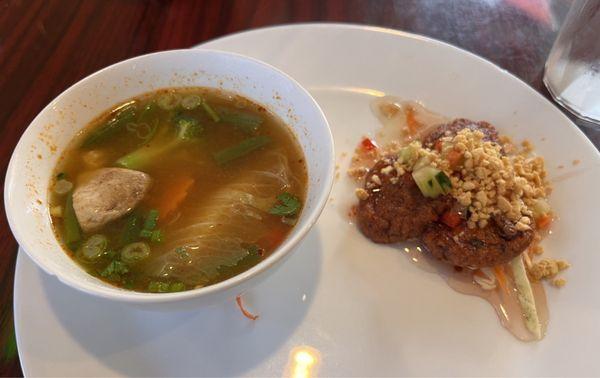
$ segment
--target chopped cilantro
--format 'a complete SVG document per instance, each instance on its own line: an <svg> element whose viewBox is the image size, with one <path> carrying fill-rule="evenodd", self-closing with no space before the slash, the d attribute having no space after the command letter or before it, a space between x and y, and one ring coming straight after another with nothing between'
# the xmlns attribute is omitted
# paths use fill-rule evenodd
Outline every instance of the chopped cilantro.
<svg viewBox="0 0 600 378"><path fill-rule="evenodd" d="M159 217L159 213L157 209L153 209L149 211L147 216L144 222L143 229L149 231L153 230L156 226Z"/></svg>
<svg viewBox="0 0 600 378"><path fill-rule="evenodd" d="M128 273L129 269L126 264L118 260L114 260L110 262L100 274L103 277L112 280L119 280L121 275Z"/></svg>
<svg viewBox="0 0 600 378"><path fill-rule="evenodd" d="M151 281L148 286L148 291L155 293L160 293L177 292L186 290L185 284L181 282L174 282L170 283L158 281Z"/></svg>
<svg viewBox="0 0 600 378"><path fill-rule="evenodd" d="M276 197L278 201L269 211L270 213L275 215L288 216L296 215L299 211L301 207L301 203L299 199L295 196L287 192L285 192Z"/></svg>

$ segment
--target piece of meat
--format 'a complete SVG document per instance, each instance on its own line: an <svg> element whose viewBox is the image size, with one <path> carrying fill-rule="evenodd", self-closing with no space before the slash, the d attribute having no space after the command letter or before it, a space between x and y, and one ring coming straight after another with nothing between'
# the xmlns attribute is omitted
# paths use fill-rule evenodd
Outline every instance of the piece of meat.
<svg viewBox="0 0 600 378"><path fill-rule="evenodd" d="M76 187L73 193L73 206L76 216L83 231L88 232L93 231L112 221L117 219L126 214L138 205L149 189L151 184L151 177L144 172L120 168L102 168L89 173L84 182Z"/></svg>
<svg viewBox="0 0 600 378"><path fill-rule="evenodd" d="M464 224L454 229L440 223L432 223L425 230L422 236L423 244L432 255L441 260L457 266L475 268L490 267L506 263L521 253L531 244L534 234L532 230L524 231L517 231L509 221L495 216L485 228L468 229Z"/></svg>
<svg viewBox="0 0 600 378"><path fill-rule="evenodd" d="M454 137L460 130L467 129L475 131L476 130L481 131L484 135L484 140L499 143L498 133L494 126L487 122L483 121L476 122L468 119L456 119L449 123L441 125L423 138L422 142L425 147L432 148L437 140L443 137Z"/></svg>
<svg viewBox="0 0 600 378"><path fill-rule="evenodd" d="M381 185L373 190L365 187L370 196L366 199L359 201L357 212L357 220L358 226L362 233L371 240L378 243L392 243L419 238L427 225L432 222L437 220L438 216L450 208L452 201L451 196L441 196L435 199L429 199L423 196L410 173L406 173L398 178L398 182L394 184L389 180L397 175L394 170L390 175L381 174L381 169L388 166L393 162L393 158L385 158L376 163L366 176L366 183L370 182L373 175L377 174L381 181Z"/></svg>

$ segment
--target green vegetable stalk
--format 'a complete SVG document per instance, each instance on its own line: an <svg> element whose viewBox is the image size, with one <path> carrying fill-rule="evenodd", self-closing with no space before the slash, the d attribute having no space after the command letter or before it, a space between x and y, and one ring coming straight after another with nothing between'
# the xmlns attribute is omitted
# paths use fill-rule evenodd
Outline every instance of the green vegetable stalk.
<svg viewBox="0 0 600 378"><path fill-rule="evenodd" d="M203 132L203 127L199 123L197 119L186 116L179 116L176 121L177 131L176 137L172 141L158 145L144 146L120 158L116 161L116 165L124 168L133 169L139 169L143 168L161 156L166 154L182 145L184 143L198 137Z"/></svg>
<svg viewBox="0 0 600 378"><path fill-rule="evenodd" d="M538 315L531 284L528 278L523 261L522 256L520 255L513 259L510 263L516 286L518 299L523 313L526 327L538 340L542 338L542 327Z"/></svg>

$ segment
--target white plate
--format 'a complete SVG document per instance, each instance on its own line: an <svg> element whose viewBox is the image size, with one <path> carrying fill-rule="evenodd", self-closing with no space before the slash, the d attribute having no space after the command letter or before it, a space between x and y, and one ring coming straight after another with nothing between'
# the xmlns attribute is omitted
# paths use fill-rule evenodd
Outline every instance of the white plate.
<svg viewBox="0 0 600 378"><path fill-rule="evenodd" d="M15 284L15 314L18 346L23 368L26 375L83 376L91 375L194 376L281 376L288 366L292 349L306 345L317 356L320 376L458 375L485 376L529 375L544 376L600 375L597 353L600 348L600 279L597 270L600 260L596 242L600 179L600 155L582 133L554 106L518 79L481 58L443 43L392 30L348 25L294 25L256 30L219 39L203 46L242 53L266 61L290 74L311 91L328 116L334 135L341 172L329 203L316 228L281 269L245 297L246 305L262 317L254 323L242 317L233 303L178 313L149 313L82 294L39 271L23 253L19 254ZM568 285L561 290L547 289L551 318L547 337L539 343L521 343L501 327L491 307L484 300L455 293L436 275L420 271L395 247L370 244L348 221L347 211L354 198L344 172L351 152L361 135L374 131L379 126L369 110L369 101L382 92L422 101L430 108L445 115L489 120L506 134L531 140L546 160L555 189L550 202L562 217L545 243L548 254L568 259L574 265L567 273Z"/></svg>

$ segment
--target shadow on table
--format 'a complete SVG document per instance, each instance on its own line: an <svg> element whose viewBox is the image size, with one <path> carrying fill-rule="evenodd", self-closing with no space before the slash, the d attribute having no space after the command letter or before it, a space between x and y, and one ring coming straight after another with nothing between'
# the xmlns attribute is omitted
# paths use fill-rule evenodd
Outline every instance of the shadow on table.
<svg viewBox="0 0 600 378"><path fill-rule="evenodd" d="M236 376L249 372L262 363L284 345L304 319L315 292L322 263L322 247L319 232L314 228L295 252L274 274L244 296L247 307L261 316L254 322L244 318L233 300L227 303L181 312L153 312L91 296L67 287L51 276L43 274L43 284L49 301L56 316L77 343L102 364L117 374L132 376ZM268 363L273 375L282 375L284 367L282 360L277 363Z"/></svg>

